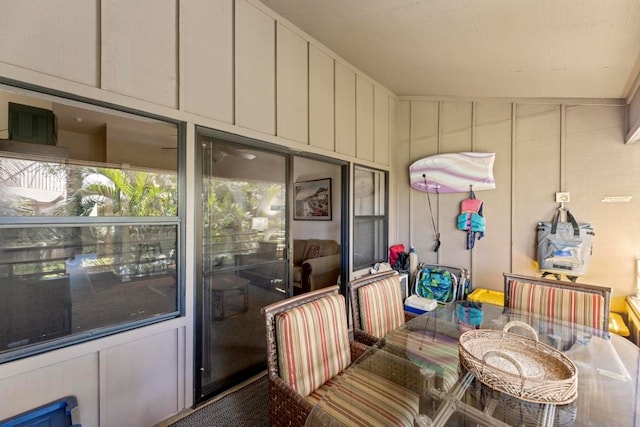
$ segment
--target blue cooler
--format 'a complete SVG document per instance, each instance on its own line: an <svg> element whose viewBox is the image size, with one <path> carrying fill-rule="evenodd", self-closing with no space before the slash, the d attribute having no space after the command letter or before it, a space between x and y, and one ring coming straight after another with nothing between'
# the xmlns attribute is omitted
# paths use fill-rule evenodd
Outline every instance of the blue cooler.
<svg viewBox="0 0 640 427"><path fill-rule="evenodd" d="M53 427L81 427L81 424L73 424L71 411L77 407L77 400L72 395L58 400L4 420L0 421L0 427L38 427L42 426Z"/></svg>

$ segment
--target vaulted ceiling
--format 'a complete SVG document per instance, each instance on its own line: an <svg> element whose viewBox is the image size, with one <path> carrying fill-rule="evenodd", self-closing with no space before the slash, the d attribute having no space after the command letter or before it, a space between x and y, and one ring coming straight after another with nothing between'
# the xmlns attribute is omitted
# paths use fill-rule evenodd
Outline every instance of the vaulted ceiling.
<svg viewBox="0 0 640 427"><path fill-rule="evenodd" d="M549 97L572 98L626 98L633 88L640 70L640 0L261 0L264 4L325 45L349 62L398 95L422 95L466 97Z"/></svg>

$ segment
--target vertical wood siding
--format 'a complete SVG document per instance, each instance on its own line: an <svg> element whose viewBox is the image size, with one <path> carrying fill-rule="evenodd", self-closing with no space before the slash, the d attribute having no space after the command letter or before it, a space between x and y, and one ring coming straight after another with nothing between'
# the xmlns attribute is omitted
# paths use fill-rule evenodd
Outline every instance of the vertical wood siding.
<svg viewBox="0 0 640 427"><path fill-rule="evenodd" d="M396 96L256 0L61 0L54 2L6 1L0 14L0 76L36 85L188 122L188 147L193 147L193 125L201 125L264 140L298 150L337 157L388 170L390 166L389 152L396 128ZM189 338L191 325L184 327L193 314L189 311L185 317L17 361L0 366L0 420L67 394L79 397L83 426L151 425L192 404L192 344ZM192 284L187 284L187 295L192 294Z"/></svg>
<svg viewBox="0 0 640 427"><path fill-rule="evenodd" d="M579 221L592 223L596 234L588 274L579 280L586 283L601 284L613 287L612 309L622 312L624 296L635 292L635 258L640 252L640 227L637 222L637 205L640 201L640 145L624 144L625 108L619 105L568 105L536 103L428 101L408 99L398 102L398 136L392 162L396 182L394 200L397 204L395 225L396 243L413 244L421 260L459 265L472 269L473 286L502 290L502 272L538 275L535 250L537 222L551 220L556 208L555 195L556 191L570 191L572 201L566 205ZM434 154L469 150L496 153L494 171L497 189L477 192L476 196L484 201L484 213L487 223L485 237L477 242L474 251L465 250L465 232L457 230L455 223L461 201L468 196L463 193L430 195L436 227L440 228L442 245L438 254L432 251L435 239L426 194L409 188L405 173L413 161ZM615 195L633 196L630 203L602 203L604 197Z"/></svg>

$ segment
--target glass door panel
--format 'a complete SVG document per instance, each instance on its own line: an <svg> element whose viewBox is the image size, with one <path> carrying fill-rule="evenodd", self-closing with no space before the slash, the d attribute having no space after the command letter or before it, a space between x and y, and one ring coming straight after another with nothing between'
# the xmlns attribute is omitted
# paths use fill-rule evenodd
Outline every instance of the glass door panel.
<svg viewBox="0 0 640 427"><path fill-rule="evenodd" d="M287 156L215 139L203 138L202 189L202 289L198 292L201 324L200 397L222 390L266 368L265 330L260 308L286 297L288 268L286 245L287 218L286 211Z"/></svg>

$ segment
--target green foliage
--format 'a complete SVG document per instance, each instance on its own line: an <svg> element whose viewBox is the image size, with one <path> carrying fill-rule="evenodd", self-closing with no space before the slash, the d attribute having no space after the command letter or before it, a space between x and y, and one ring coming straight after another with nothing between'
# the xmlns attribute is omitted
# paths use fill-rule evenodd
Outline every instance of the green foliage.
<svg viewBox="0 0 640 427"><path fill-rule="evenodd" d="M97 208L106 211L108 215L123 216L177 216L177 186L175 174L123 170L110 168L89 167L51 162L34 161L0 157L0 216L31 216L38 215L35 202L28 196L21 196L8 192L8 188L15 188L25 192L42 188L37 182L47 182L54 185L43 188L55 188L58 191L67 193L67 198L39 215L72 216L88 216Z"/></svg>
<svg viewBox="0 0 640 427"><path fill-rule="evenodd" d="M111 209L110 214L121 216L147 217L152 216L177 216L177 186L174 177L162 174L140 171L132 171L104 168L89 168L85 173L83 187L79 190L81 210L86 216L97 206L102 209Z"/></svg>
<svg viewBox="0 0 640 427"><path fill-rule="evenodd" d="M282 195L282 186L277 184L232 181L217 179L211 179L205 185L203 205L205 227L211 234L216 235L222 232L244 232L251 231L251 218L259 216L272 216L270 208L276 198Z"/></svg>
<svg viewBox="0 0 640 427"><path fill-rule="evenodd" d="M269 217L270 227L282 229L284 222L284 211L272 212L271 208L279 197L278 203L284 205L284 186L278 184L259 182L236 181L210 177L204 182L203 197L203 211L205 251L211 256L255 250L257 239L263 239L264 235L259 238L255 230L251 229L253 217Z"/></svg>
<svg viewBox="0 0 640 427"><path fill-rule="evenodd" d="M205 202L207 207L206 212L205 227L214 235L219 234L222 230L239 232L246 231L248 221L250 221L251 213L245 210L242 202L246 195L243 187L244 183L221 181L215 181L207 188Z"/></svg>

